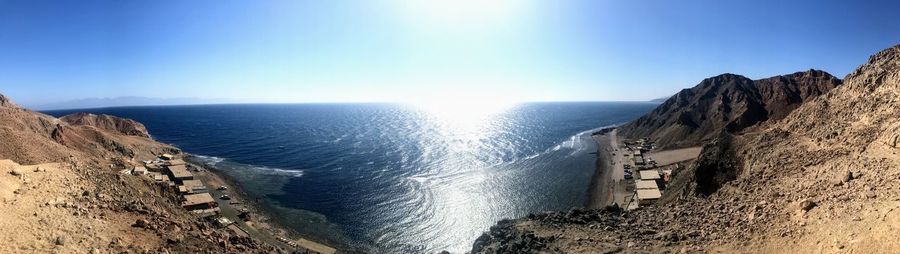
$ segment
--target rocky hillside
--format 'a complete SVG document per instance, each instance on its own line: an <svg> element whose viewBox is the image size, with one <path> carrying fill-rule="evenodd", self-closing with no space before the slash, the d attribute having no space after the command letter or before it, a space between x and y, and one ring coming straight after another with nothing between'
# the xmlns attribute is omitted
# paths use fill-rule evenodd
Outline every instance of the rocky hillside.
<svg viewBox="0 0 900 254"><path fill-rule="evenodd" d="M0 94L0 107L13 108L17 108L18 106L6 97L4 95Z"/></svg>
<svg viewBox="0 0 900 254"><path fill-rule="evenodd" d="M650 253L671 252L775 253L895 253L900 246L896 238L900 233L900 120L900 44L878 53L844 79L845 83L802 104L780 120L767 122L741 132L712 134L696 162L683 171L677 172L662 201L652 206L629 212L611 208L605 210L554 212L500 222L473 245L473 253L600 253L623 252ZM746 88L747 80L732 77L720 77L733 83L719 88L733 91ZM800 75L814 78L814 72Z"/></svg>
<svg viewBox="0 0 900 254"><path fill-rule="evenodd" d="M71 125L90 126L105 131L127 135L149 138L150 136L144 125L133 120L129 119L125 119L108 115L98 115L86 113L75 113L59 118L63 121Z"/></svg>
<svg viewBox="0 0 900 254"><path fill-rule="evenodd" d="M733 74L725 74L705 79L693 88L683 90L667 100L650 113L619 128L623 136L634 138L649 137L663 147L684 147L700 145L710 140L723 131L735 133L762 122L781 119L801 104L829 91L841 84L840 80L823 71L811 70L773 77L754 81L742 76Z"/></svg>
<svg viewBox="0 0 900 254"><path fill-rule="evenodd" d="M177 153L177 149L171 146L158 143L152 140L143 125L132 120L105 115L75 114L63 117L59 119L18 107L3 96L4 103L0 107L0 140L5 141L0 147L0 158L13 160L19 163L28 164L63 161L72 156L87 158L107 158L119 156L126 158L152 158L154 154L169 153Z"/></svg>
<svg viewBox="0 0 900 254"><path fill-rule="evenodd" d="M176 148L152 140L143 125L132 120L103 115L75 114L59 119L18 107L6 97L0 95L0 233L0 253L279 253L278 249L248 237L237 236L216 228L180 207L178 197L164 184L157 184L147 178L120 174L119 170L134 166L137 160L148 160L162 153L180 153Z"/></svg>

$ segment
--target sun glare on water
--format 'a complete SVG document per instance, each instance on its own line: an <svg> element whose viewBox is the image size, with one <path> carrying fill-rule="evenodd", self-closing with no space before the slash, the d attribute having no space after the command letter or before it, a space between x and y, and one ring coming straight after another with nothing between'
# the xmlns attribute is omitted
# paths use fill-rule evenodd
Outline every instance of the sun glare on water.
<svg viewBox="0 0 900 254"><path fill-rule="evenodd" d="M408 103L421 110L443 123L458 127L474 127L483 124L494 116L506 112L518 103L517 101L501 97L473 95L450 95L442 96L438 95L409 101Z"/></svg>

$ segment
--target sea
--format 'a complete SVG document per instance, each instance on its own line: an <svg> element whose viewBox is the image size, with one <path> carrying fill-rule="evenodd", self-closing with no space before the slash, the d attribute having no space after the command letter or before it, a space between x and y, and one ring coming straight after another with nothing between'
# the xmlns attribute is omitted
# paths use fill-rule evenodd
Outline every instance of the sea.
<svg viewBox="0 0 900 254"><path fill-rule="evenodd" d="M589 134L601 128L630 121L652 110L657 104L640 102L550 102L516 104L498 108L458 107L435 108L404 104L374 103L342 104L252 104L126 107L47 111L43 112L57 117L75 112L105 114L134 119L144 124L155 139L174 145L227 175L281 223L307 237L346 249L371 253L433 253L443 251L462 253L470 250L473 242L499 220L520 217L532 213L573 208L584 205L595 166L597 148Z"/></svg>

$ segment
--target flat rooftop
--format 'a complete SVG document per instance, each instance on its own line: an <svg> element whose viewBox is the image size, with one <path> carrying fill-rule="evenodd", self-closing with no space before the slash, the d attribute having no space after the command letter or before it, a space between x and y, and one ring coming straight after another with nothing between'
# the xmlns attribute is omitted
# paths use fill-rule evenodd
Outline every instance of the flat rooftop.
<svg viewBox="0 0 900 254"><path fill-rule="evenodd" d="M661 198L661 192L657 189L638 189L637 192L637 198L640 200L652 200Z"/></svg>
<svg viewBox="0 0 900 254"><path fill-rule="evenodd" d="M175 166L168 166L167 169L171 172L173 177L177 179L193 178L193 174L188 171L184 165L177 165Z"/></svg>
<svg viewBox="0 0 900 254"><path fill-rule="evenodd" d="M181 159L177 159L173 160L169 160L168 162L165 163L169 166L184 165L185 165L185 162Z"/></svg>
<svg viewBox="0 0 900 254"><path fill-rule="evenodd" d="M655 180L640 180L636 181L636 189L659 189L657 184Z"/></svg>
<svg viewBox="0 0 900 254"><path fill-rule="evenodd" d="M201 193L199 194L194 194L184 195L185 202L181 205L186 206L190 206L202 204L215 203L215 199L208 193Z"/></svg>
<svg viewBox="0 0 900 254"><path fill-rule="evenodd" d="M645 180L654 180L661 179L661 177L658 171L656 170L641 170L643 171L639 171L640 179Z"/></svg>
<svg viewBox="0 0 900 254"><path fill-rule="evenodd" d="M205 188L205 185L199 180L183 180L182 183L182 185L188 188Z"/></svg>

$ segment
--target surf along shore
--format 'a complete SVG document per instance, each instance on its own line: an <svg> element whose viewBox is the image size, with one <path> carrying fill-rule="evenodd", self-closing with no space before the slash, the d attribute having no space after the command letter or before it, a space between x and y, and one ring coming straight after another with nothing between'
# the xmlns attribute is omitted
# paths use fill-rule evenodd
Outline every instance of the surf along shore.
<svg viewBox="0 0 900 254"><path fill-rule="evenodd" d="M215 198L220 210L220 215L237 222L244 222L242 229L252 237L264 242L290 250L303 251L310 253L351 253L345 247L335 243L322 244L324 240L312 238L294 231L283 222L278 220L265 206L242 189L235 179L213 165L205 163L194 155L185 153L185 162L197 169L193 174L209 188L209 193ZM248 214L253 218L242 218ZM331 246L341 248L340 252ZM220 198L224 195L228 195L227 199Z"/></svg>

